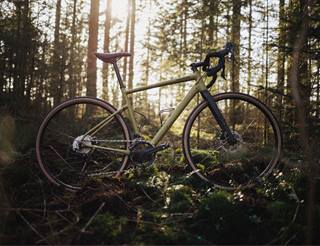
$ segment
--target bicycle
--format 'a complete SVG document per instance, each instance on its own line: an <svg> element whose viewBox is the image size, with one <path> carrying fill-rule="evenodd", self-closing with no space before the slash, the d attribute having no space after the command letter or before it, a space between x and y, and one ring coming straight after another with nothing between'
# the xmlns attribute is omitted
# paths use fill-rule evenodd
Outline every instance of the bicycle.
<svg viewBox="0 0 320 246"><path fill-rule="evenodd" d="M44 119L39 129L36 142L36 153L38 162L43 173L53 183L71 190L79 190L88 178L105 176L118 178L123 173L128 164L153 163L157 153L169 147L166 143L159 144L162 139L196 94L200 93L203 99L192 111L186 121L182 136L182 147L185 160L190 166L193 174L217 188L230 189L243 188L254 184L271 173L280 159L282 142L281 132L275 116L264 104L254 97L241 93L229 92L212 95L208 92L216 81L219 71L224 78L225 57L235 52L233 43L227 43L223 49L215 52L209 52L203 61L191 64L192 74L179 78L127 90L121 78L117 62L120 58L130 56L130 53L95 53L96 57L104 62L112 64L124 99L124 104L121 108L117 109L109 103L100 99L89 97L79 97L68 100L53 108ZM140 134L134 114L133 106L130 102L131 94L159 87L188 82L194 81L193 86L155 134L151 141L146 141ZM211 66L212 58L219 58L217 66ZM127 122L122 115L126 110L127 116ZM206 85L207 78L212 80Z"/></svg>

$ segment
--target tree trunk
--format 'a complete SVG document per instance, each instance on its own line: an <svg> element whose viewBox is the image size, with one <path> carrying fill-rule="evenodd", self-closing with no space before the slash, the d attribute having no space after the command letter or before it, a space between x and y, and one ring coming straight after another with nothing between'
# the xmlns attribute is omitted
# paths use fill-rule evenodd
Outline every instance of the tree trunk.
<svg viewBox="0 0 320 246"><path fill-rule="evenodd" d="M215 37L217 33L217 19L215 18L218 14L217 15L218 7L218 1L209 1L208 7L209 13L209 18L208 37L208 42L207 44L210 48L215 46L217 43L217 39L216 41Z"/></svg>
<svg viewBox="0 0 320 246"><path fill-rule="evenodd" d="M292 63L290 68L288 80L290 84L292 95L297 111L297 118L298 124L300 145L303 151L304 156L303 156L305 164L304 166L306 173L308 176L308 191L306 209L306 238L305 245L312 245L314 241L316 210L315 204L316 198L316 176L319 172L319 168L316 164L315 158L313 158L307 121L308 111L304 100L304 96L301 92L299 81L300 81L301 63L304 64L306 59L302 56L302 51L308 44L308 33L310 26L310 12L315 10L314 1L311 0L307 1L301 3L300 9L301 13L299 17L301 21L300 27L295 39L293 46L292 59Z"/></svg>
<svg viewBox="0 0 320 246"><path fill-rule="evenodd" d="M279 26L278 47L277 68L277 89L279 94L277 95L276 102L276 106L278 109L278 118L281 122L283 115L282 117L283 105L284 84L285 80L285 56L286 34L286 30L284 17L285 15L285 0L280 0L279 3Z"/></svg>
<svg viewBox="0 0 320 246"><path fill-rule="evenodd" d="M241 15L241 1L237 0L232 0L232 21L231 36L232 42L236 45L235 52L235 56L239 61L237 62L233 60L232 62L231 73L231 90L234 92L239 92L239 84L240 66L240 62L239 56L240 52L240 25L241 19L240 21ZM236 103L234 99L232 102L231 109L231 116L232 114L231 121L232 129L234 130L236 121L234 111L236 107Z"/></svg>
<svg viewBox="0 0 320 246"><path fill-rule="evenodd" d="M149 81L150 69L151 49L150 51L151 39L151 24L152 26L150 15L148 18L148 24L146 42L147 55L146 58L144 65L145 69L145 77L143 78L144 82L143 81L143 86L147 86ZM148 94L147 91L143 91L142 94L142 100L143 104L142 104L144 111L145 109L147 113L148 111L148 118L150 118L150 115L151 111L149 108L148 98ZM151 12L152 10L152 0L148 0L148 11Z"/></svg>
<svg viewBox="0 0 320 246"><path fill-rule="evenodd" d="M317 64L317 73L316 78L317 84L316 101L316 116L319 120L320 116L320 62L318 59Z"/></svg>
<svg viewBox="0 0 320 246"><path fill-rule="evenodd" d="M133 85L134 69L134 56L135 38L135 31L136 13L136 4L135 0L132 0L131 3L131 9L130 32L130 50L131 56L129 62L129 70L128 85L128 89L132 89ZM132 104L132 97L130 97L130 101Z"/></svg>
<svg viewBox="0 0 320 246"><path fill-rule="evenodd" d="M125 36L124 51L127 52L128 52L129 44L129 38L130 24L130 20L131 0L128 0L127 7L127 17L126 21ZM126 57L124 57L123 72L123 80L126 85L127 82L127 74L128 58ZM122 105L124 105L124 99L122 96Z"/></svg>
<svg viewBox="0 0 320 246"><path fill-rule="evenodd" d="M236 45L235 54L235 55L239 60L240 40L240 32L241 12L241 1L237 0L232 0L232 12L233 10L232 19L231 38L233 43ZM240 66L239 62L232 61L232 66L231 71L232 91L233 91L239 92L239 82Z"/></svg>
<svg viewBox="0 0 320 246"><path fill-rule="evenodd" d="M252 17L252 0L249 0L249 22L248 39L248 71L247 88L247 94L250 94L250 87L252 78L252 74L251 72L252 66L251 61L252 63L252 54L251 56L252 49L252 22L253 24Z"/></svg>
<svg viewBox="0 0 320 246"><path fill-rule="evenodd" d="M62 86L61 79L59 75L59 72L61 64L60 51L61 53L60 46L60 30L61 10L61 0L57 0L56 5L55 19L54 38L53 56L52 67L52 79L51 84L52 82L51 88L50 90L54 100L54 105L56 105L60 102L60 98L59 93L60 95L60 90L62 90Z"/></svg>
<svg viewBox="0 0 320 246"><path fill-rule="evenodd" d="M19 106L24 97L26 78L27 72L27 68L30 64L27 63L28 42L25 41L28 39L28 35L29 29L28 31L29 19L29 0L15 2L16 7L17 19L17 27L15 41L15 50L16 56L14 62L14 82L13 86L15 97L19 100L15 100L15 110L18 110L20 106Z"/></svg>
<svg viewBox="0 0 320 246"><path fill-rule="evenodd" d="M71 36L70 55L69 74L69 97L71 98L75 97L76 93L76 83L74 73L74 69L75 63L74 59L75 51L74 47L76 40L76 18L77 10L76 12L77 4L77 0L74 0L73 3L73 12L72 19Z"/></svg>
<svg viewBox="0 0 320 246"><path fill-rule="evenodd" d="M104 45L104 52L109 53L110 51L110 34L111 24L112 4L112 0L107 0L106 3L106 7L105 26ZM103 98L104 100L108 100L108 91L109 93L108 86L108 65L107 63L103 63Z"/></svg>
<svg viewBox="0 0 320 246"><path fill-rule="evenodd" d="M97 62L96 58L94 54L97 50L98 40L99 18L99 0L91 0L91 6L89 20L89 37L88 44L87 65L87 96L97 97L97 88L96 84L97 76L97 68L96 64Z"/></svg>
<svg viewBox="0 0 320 246"><path fill-rule="evenodd" d="M266 10L265 14L266 24L266 31L265 56L265 83L264 88L265 86L264 95L264 100L266 105L268 106L269 104L268 91L269 83L268 79L269 75L269 0L266 0ZM268 139L267 124L268 123L266 118L265 117L264 126L264 144L266 144Z"/></svg>

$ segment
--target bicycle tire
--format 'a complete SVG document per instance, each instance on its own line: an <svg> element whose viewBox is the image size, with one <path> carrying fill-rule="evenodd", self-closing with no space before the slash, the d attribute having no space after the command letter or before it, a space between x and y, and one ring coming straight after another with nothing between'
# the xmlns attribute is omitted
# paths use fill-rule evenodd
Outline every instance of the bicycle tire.
<svg viewBox="0 0 320 246"><path fill-rule="evenodd" d="M69 184L60 179L53 175L45 161L44 162L45 148L43 145L44 137L47 131L48 124L56 117L54 116L59 117L59 113L60 113L64 110L70 110L71 106L83 104L87 106L88 105L93 105L110 114L116 113L117 109L110 104L102 100L96 98L86 97L78 97L66 101L57 106L50 111L45 118L39 128L36 141L36 155L38 163L42 172L50 182L58 186L63 187L69 190L79 190L83 186L79 185ZM131 140L129 129L124 120L120 114L116 114L114 117L116 123L118 124L119 128L122 132L125 144L128 150L130 138ZM114 177L118 177L125 168L129 160L128 155L125 155L122 160L122 162Z"/></svg>
<svg viewBox="0 0 320 246"><path fill-rule="evenodd" d="M253 97L246 94L240 93L236 93L229 92L218 94L213 96L214 101L218 104L223 100L238 100L246 102L250 105L252 105L261 112L262 112L271 125L274 136L275 146L274 145L275 152L274 156L270 161L268 165L259 173L259 175L249 182L243 184L237 185L228 185L222 184L214 180L209 180L204 171L198 168L195 158L192 156L190 144L190 139L191 130L197 118L207 107L208 110L208 105L207 101L203 101L195 107L189 116L186 122L184 127L182 139L183 145L183 151L185 159L190 166L193 173L195 173L203 180L210 183L217 188L231 190L243 188L253 185L259 180L269 175L279 162L281 156L282 142L282 137L280 128L278 123L275 117L271 111L261 102L257 99Z"/></svg>

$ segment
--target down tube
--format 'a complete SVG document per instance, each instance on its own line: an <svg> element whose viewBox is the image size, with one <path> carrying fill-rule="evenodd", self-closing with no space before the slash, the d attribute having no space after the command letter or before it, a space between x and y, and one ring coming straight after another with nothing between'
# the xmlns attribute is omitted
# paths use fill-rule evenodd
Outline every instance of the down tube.
<svg viewBox="0 0 320 246"><path fill-rule="evenodd" d="M187 94L172 113L166 121L164 125L160 128L154 137L151 141L151 145L152 144L155 146L160 142L164 135L165 135L172 125L181 114L195 95L195 94L199 92L198 85L198 83L196 83L190 90Z"/></svg>

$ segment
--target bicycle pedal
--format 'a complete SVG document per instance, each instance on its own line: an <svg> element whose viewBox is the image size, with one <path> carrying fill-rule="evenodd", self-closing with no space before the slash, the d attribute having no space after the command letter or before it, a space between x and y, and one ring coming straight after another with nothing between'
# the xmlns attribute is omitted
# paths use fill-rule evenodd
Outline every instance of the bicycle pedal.
<svg viewBox="0 0 320 246"><path fill-rule="evenodd" d="M163 143L165 144L160 144L159 146L155 147L155 149L159 149L159 151L164 150L170 147L171 146L167 143Z"/></svg>

